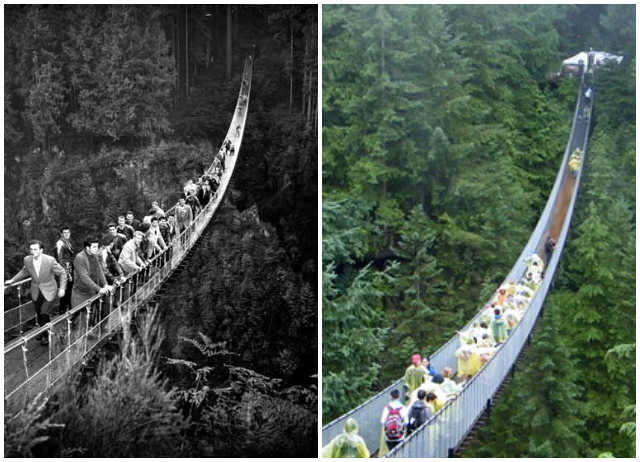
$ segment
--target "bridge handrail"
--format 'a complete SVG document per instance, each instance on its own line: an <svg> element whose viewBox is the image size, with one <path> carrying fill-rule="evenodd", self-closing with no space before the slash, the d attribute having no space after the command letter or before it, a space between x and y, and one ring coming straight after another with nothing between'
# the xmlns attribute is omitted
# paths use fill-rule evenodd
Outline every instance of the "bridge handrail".
<svg viewBox="0 0 640 462"><path fill-rule="evenodd" d="M5 369L7 366L7 356L21 348L25 377L14 389L8 387L5 373L5 411L16 411L38 393L47 390L65 375L70 368L81 361L126 320L130 319L134 311L149 300L156 290L171 274L184 258L207 226L222 200L231 178L240 149L245 128L252 74L253 58L250 54L245 60L245 68L243 74L243 83L228 134L236 127L236 137L230 139L236 149L223 174L219 187L209 202L180 236L176 237L167 249L152 259L148 268L141 269L127 276L127 281L113 290L109 295L95 295L85 302L52 320L44 326L33 329L5 346ZM40 367L29 363L27 356L29 343L35 341L44 333L50 338L48 350L50 360L31 374L28 366ZM94 326L90 325L92 311L100 309L100 318ZM77 329L71 327L75 320L83 318L86 322ZM131 294L131 288L135 280L137 290ZM62 345L58 338L63 340L66 335L66 345ZM129 297L124 295L128 285ZM103 317L105 306L108 311ZM213 169L214 161L209 169Z"/></svg>

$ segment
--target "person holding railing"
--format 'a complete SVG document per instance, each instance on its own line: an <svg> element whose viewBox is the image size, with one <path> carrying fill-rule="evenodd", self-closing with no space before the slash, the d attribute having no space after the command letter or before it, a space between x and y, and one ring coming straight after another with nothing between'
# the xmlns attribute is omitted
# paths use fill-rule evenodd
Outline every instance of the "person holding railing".
<svg viewBox="0 0 640 462"><path fill-rule="evenodd" d="M117 259L113 253L112 250L114 242L108 238L112 236L106 236L104 237L100 246L98 257L106 279L109 285L116 285L125 281L126 279Z"/></svg>
<svg viewBox="0 0 640 462"><path fill-rule="evenodd" d="M116 223L109 223L107 227L109 232L103 236L102 240L105 245L110 245L110 250L114 257L118 259L125 243L127 242L127 238L125 234L118 233Z"/></svg>
<svg viewBox="0 0 640 462"><path fill-rule="evenodd" d="M146 263L141 259L139 249L143 239L143 233L140 231L135 231L133 238L124 245L118 262L126 276L136 271L138 271L146 267Z"/></svg>
<svg viewBox="0 0 640 462"><path fill-rule="evenodd" d="M144 268L148 265L141 257L140 247L144 237L142 231L136 231L134 234L133 239L127 242L124 246L119 259L118 262L125 275L129 275ZM134 293L137 288L135 278L132 277L126 287L124 299L128 299L130 295Z"/></svg>
<svg viewBox="0 0 640 462"><path fill-rule="evenodd" d="M5 285L12 284L17 281L31 277L31 294L36 314L36 319L38 326L42 326L48 322L49 312L53 305L56 295L60 298L64 297L67 284L67 271L52 257L43 253L43 245L41 241L37 240L33 240L29 242L30 256L25 257L23 261L24 266L17 275L10 279L5 281ZM46 333L36 338L44 345L48 344L48 334ZM56 277L58 277L60 282L59 288L56 282Z"/></svg>
<svg viewBox="0 0 640 462"><path fill-rule="evenodd" d="M149 236L149 232L151 225L143 222L140 226L139 231L143 234L143 238L138 249L138 254L141 260L147 264L146 266L149 267L151 258L149 255L152 250L152 245ZM141 273L140 276L148 276L148 273Z"/></svg>
<svg viewBox="0 0 640 462"><path fill-rule="evenodd" d="M150 259L159 254L167 248L167 246L160 231L158 217L154 216L151 219L151 225L148 231L146 236L149 241L149 247L148 251L147 258Z"/></svg>
<svg viewBox="0 0 640 462"><path fill-rule="evenodd" d="M84 241L84 249L74 258L74 267L77 278L72 291L72 309L86 302L97 294L103 295L108 295L112 289L108 284L98 258L99 248L99 238L92 236L87 236ZM96 306L93 306L92 315L88 325L94 326L99 317L97 313Z"/></svg>
<svg viewBox="0 0 640 462"><path fill-rule="evenodd" d="M114 288L114 290L126 281L126 279L117 259L112 252L113 242L108 238L112 236L108 235L101 243L98 259L104 272L107 283ZM120 301L116 298L115 303Z"/></svg>

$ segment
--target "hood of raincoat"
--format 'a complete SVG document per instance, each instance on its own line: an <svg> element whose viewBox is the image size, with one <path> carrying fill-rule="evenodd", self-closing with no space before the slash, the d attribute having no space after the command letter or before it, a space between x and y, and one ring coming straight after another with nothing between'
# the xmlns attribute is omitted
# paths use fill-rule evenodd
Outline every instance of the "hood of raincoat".
<svg viewBox="0 0 640 462"><path fill-rule="evenodd" d="M348 418L346 422L344 428L344 432L348 434L358 435L359 426L356 420L352 418Z"/></svg>

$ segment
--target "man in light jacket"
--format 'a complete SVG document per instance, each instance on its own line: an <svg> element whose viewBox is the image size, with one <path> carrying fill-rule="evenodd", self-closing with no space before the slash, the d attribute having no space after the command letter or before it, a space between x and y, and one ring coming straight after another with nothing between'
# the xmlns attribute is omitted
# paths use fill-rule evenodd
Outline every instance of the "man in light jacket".
<svg viewBox="0 0 640 462"><path fill-rule="evenodd" d="M52 257L43 253L43 245L41 241L37 240L33 240L29 242L30 256L25 257L23 262L24 266L18 274L11 279L5 281L5 284L10 284L31 277L31 294L36 314L36 319L39 326L43 326L48 320L48 315L51 308L53 306L56 295L60 298L64 297L67 283L67 271ZM38 338L43 344L48 344L48 335L44 334ZM60 283L59 289L55 279L56 275L59 279Z"/></svg>

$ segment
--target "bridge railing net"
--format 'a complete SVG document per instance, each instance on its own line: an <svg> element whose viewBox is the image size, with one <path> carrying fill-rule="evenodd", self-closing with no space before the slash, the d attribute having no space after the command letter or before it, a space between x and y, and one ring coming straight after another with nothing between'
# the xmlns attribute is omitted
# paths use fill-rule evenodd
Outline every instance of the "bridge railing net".
<svg viewBox="0 0 640 462"><path fill-rule="evenodd" d="M31 330L5 345L5 412L16 412L31 400L58 382L75 366L81 363L125 322L129 321L137 308L147 302L178 266L206 228L222 200L231 178L240 149L245 127L250 93L253 63L253 56L246 57L241 89L235 111L226 137L235 148L235 154L227 158L226 165L218 188L213 197L184 232L168 245L167 249L151 260L149 267L131 274L123 285L115 286L111 294L103 296L97 295L84 303L53 319L44 326ZM11 315L19 320L19 325L13 324L12 329L21 328L28 319L29 308L23 307L32 303L26 303L14 309ZM46 354L33 354L42 350L38 338L43 334L50 336ZM30 281L26 280L4 288L20 290L24 293ZM224 142L217 154L224 155ZM207 171L213 171L215 161Z"/></svg>
<svg viewBox="0 0 640 462"><path fill-rule="evenodd" d="M465 392L452 401L427 425L423 427L419 433L426 432L428 428L439 428L447 426L441 422L453 422L453 429L439 432L446 437L438 440L444 449L457 447L473 424L505 376L505 373L496 373L494 387L485 387L480 390L477 385L472 386L476 379L465 388ZM544 241L559 192L568 174L567 162L571 153L582 102L583 89L581 86L576 104L569 143L566 148L561 166L548 201L536 226L522 252L504 281L519 280L526 271L527 265L523 260L535 250L543 251ZM390 391L395 388L402 391L404 383L401 379L396 382L362 405L323 427L322 432L322 444L326 445L336 436L341 433L346 419L350 417L357 419L360 428L359 432L373 453L379 446L381 431L379 420L384 405L388 403ZM510 338L518 338L526 329L526 339L540 311L536 306L536 299L541 305L546 293L545 284L541 284L532 300L525 315L513 332L505 345L498 350L489 363L494 363L489 370L487 365L483 370L488 370L484 377L493 377L494 369L501 363L507 371L513 364L500 358L516 358L524 344ZM431 363L439 372L447 366L456 370L457 359L455 353L460 346L458 336L454 336L431 356ZM416 452L408 440L389 453L389 457L410 457L406 451ZM557 240L556 255L560 255L564 245L565 227ZM557 257L552 260L552 265L547 267L547 282L552 279ZM451 416L453 407L469 416L463 418ZM467 331L475 322L479 322L480 312L462 329ZM453 442L455 427L460 429L457 435L460 439ZM571 217L575 195L575 191L568 214ZM586 137L581 144L586 154ZM501 352L512 349L511 355L507 356ZM446 457L426 454L420 457ZM447 414L442 421L440 415L444 415L445 408ZM432 434L427 439L436 439ZM480 392L491 392L490 396ZM570 219L565 221L566 228ZM579 175L575 182L579 183Z"/></svg>

